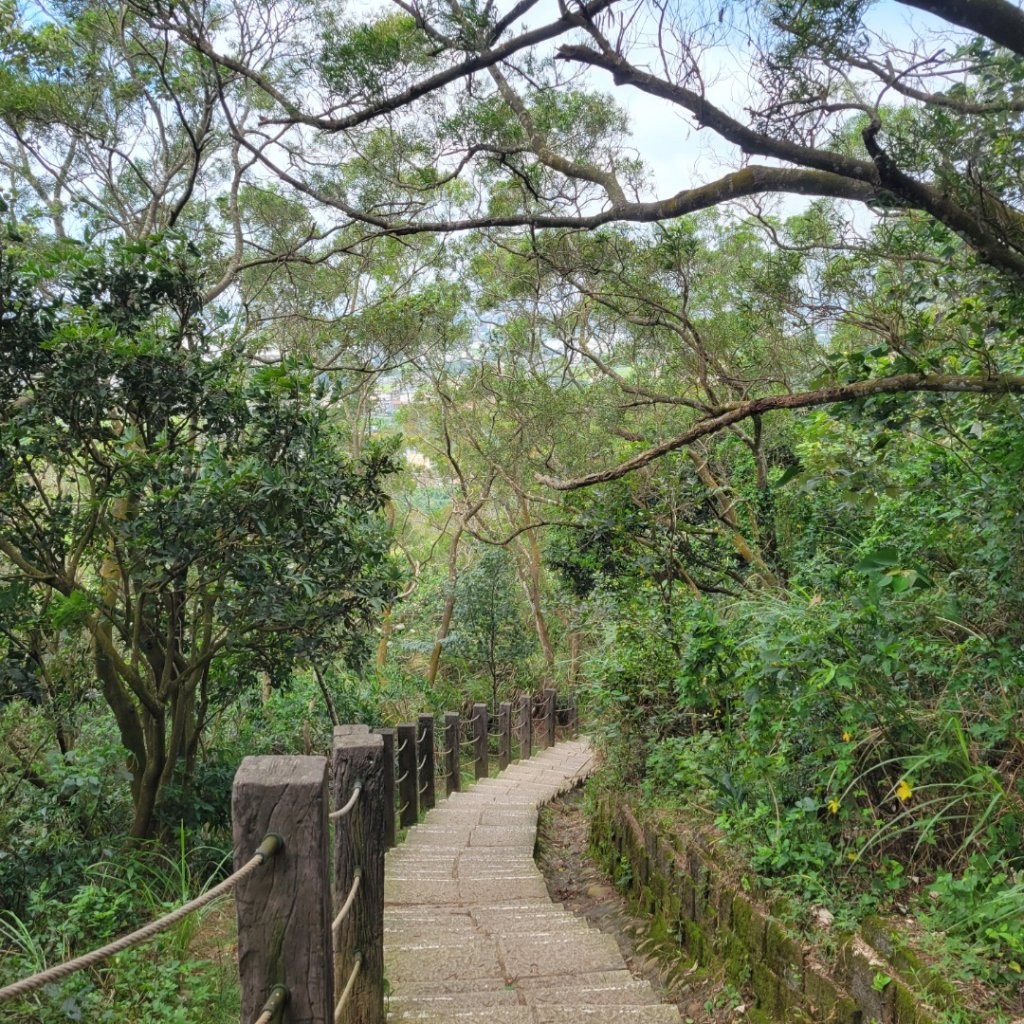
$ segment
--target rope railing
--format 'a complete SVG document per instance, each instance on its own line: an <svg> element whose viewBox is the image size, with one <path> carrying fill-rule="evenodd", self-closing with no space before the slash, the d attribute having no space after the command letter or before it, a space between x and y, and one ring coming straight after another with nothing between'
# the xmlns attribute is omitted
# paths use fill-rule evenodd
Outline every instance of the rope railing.
<svg viewBox="0 0 1024 1024"><path fill-rule="evenodd" d="M362 956L361 952L356 952L353 966L350 973L342 993L335 1007L334 1014L334 1024L341 1024L342 1015L360 969L362 962Z"/></svg>
<svg viewBox="0 0 1024 1024"><path fill-rule="evenodd" d="M289 992L285 986L280 984L274 986L260 1014L252 1024L271 1024L280 1013L288 1002Z"/></svg>
<svg viewBox="0 0 1024 1024"><path fill-rule="evenodd" d="M337 931L348 915L354 904L355 898L359 888L362 876L362 868L358 865L354 870L352 883L344 903L335 917L332 926L335 933Z"/></svg>
<svg viewBox="0 0 1024 1024"><path fill-rule="evenodd" d="M467 724L477 727L477 736L459 736L464 719L456 712L445 712L444 744L438 744L428 715L421 716L422 729L410 724L399 726L404 739L394 750L392 730L384 741L364 725L335 728L333 764L322 757L258 756L244 759L236 775L233 793L236 835L235 858L242 865L206 892L153 921L101 947L0 988L0 1003L24 997L146 942L229 893L249 877L237 900L240 935L247 953L239 960L243 1020L256 1024L278 1024L286 1004L300 1010L315 994L271 983L282 977L299 976L318 956L336 967L321 973L329 989L331 971L352 964L334 1011L335 1024L341 1024L346 1005L357 1015L384 995L380 922L382 913L384 851L395 839L395 795L404 802L396 809L404 827L415 824L420 796L429 793L422 806L433 805L436 778L448 779L448 795L459 789L468 748L476 748L476 775L490 767L481 723L492 721L497 728L488 731L487 747L500 738L499 766L509 759L512 735L523 739L507 703L493 720L481 702ZM285 847L280 834L307 836L304 848L290 851L272 871L256 876L257 869ZM329 821L348 824L355 820L364 826L358 837L339 828L333 835L322 831ZM331 891L340 896L347 884L347 894L333 919L321 911L331 904ZM544 718L558 720L553 689L546 689ZM337 800L351 786L344 804L330 811L328 778L333 778ZM264 839L246 861L245 836L264 833ZM383 794L387 794L382 818L390 821L388 834L375 813ZM529 696L521 702L524 729L529 727ZM279 940L269 941L268 921L281 928ZM402 774L395 777L394 753L403 753ZM570 703L569 728L576 728L575 706ZM293 973L281 974L279 961L282 956ZM424 780L421 774L433 756L434 764ZM396 795L395 785L414 779ZM334 856L334 881L328 863Z"/></svg>
<svg viewBox="0 0 1024 1024"><path fill-rule="evenodd" d="M329 814L330 819L337 821L346 816L354 807L358 801L363 787L362 780L357 780L354 786L351 796L344 806Z"/></svg>
<svg viewBox="0 0 1024 1024"><path fill-rule="evenodd" d="M158 919L104 946L59 965L36 973L0 989L0 1003L27 995L47 985L61 980L79 971L88 969L116 954L140 945L170 928L189 915L201 909L232 890L245 878L260 867L283 847L284 841L278 834L269 833L263 839L253 856L242 866L213 888Z"/></svg>

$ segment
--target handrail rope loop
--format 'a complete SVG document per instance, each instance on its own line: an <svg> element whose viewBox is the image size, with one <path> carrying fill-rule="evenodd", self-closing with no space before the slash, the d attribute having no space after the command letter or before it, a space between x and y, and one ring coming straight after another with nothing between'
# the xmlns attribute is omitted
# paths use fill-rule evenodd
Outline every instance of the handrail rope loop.
<svg viewBox="0 0 1024 1024"><path fill-rule="evenodd" d="M418 787L418 794L421 795L425 792L429 786L429 783L425 783L422 787Z"/></svg>
<svg viewBox="0 0 1024 1024"><path fill-rule="evenodd" d="M427 731L425 728L423 732L418 735L416 740L417 744L422 744L425 740L427 736Z"/></svg>
<svg viewBox="0 0 1024 1024"><path fill-rule="evenodd" d="M407 736L396 748L395 751L396 754L400 754L405 748L408 744L409 741Z"/></svg>
<svg viewBox="0 0 1024 1024"><path fill-rule="evenodd" d="M397 813L400 814L406 810L409 806L409 801L407 801L399 807Z"/></svg>
<svg viewBox="0 0 1024 1024"><path fill-rule="evenodd" d="M417 772L422 771L426 763L427 757L426 753L417 763Z"/></svg>
<svg viewBox="0 0 1024 1024"><path fill-rule="evenodd" d="M329 814L329 818L333 820L337 820L342 818L352 810L359 798L362 791L363 783L361 779L357 779L350 797L344 806Z"/></svg>
<svg viewBox="0 0 1024 1024"><path fill-rule="evenodd" d="M242 866L213 888L162 917L104 946L78 957L20 980L0 989L0 1003L26 995L46 985L63 979L78 971L89 968L115 954L134 947L167 930L179 921L230 891L242 880L262 865L283 847L285 841L276 833L268 833L261 842L254 855Z"/></svg>
<svg viewBox="0 0 1024 1024"><path fill-rule="evenodd" d="M347 916L353 906L356 895L358 891L362 875L362 866L356 866L353 875L353 880L348 894L343 905L334 919L332 927L334 932L336 932Z"/></svg>
<svg viewBox="0 0 1024 1024"><path fill-rule="evenodd" d="M270 1024L287 1003L289 998L289 991L286 986L279 984L273 987L259 1015L253 1024Z"/></svg>
<svg viewBox="0 0 1024 1024"><path fill-rule="evenodd" d="M403 773L394 780L396 785L400 783L406 779L409 774L408 770Z"/></svg>
<svg viewBox="0 0 1024 1024"><path fill-rule="evenodd" d="M361 951L357 951L355 955L355 961L344 989L335 1007L334 1014L334 1024L340 1024L341 1017L359 971L362 961L362 955Z"/></svg>

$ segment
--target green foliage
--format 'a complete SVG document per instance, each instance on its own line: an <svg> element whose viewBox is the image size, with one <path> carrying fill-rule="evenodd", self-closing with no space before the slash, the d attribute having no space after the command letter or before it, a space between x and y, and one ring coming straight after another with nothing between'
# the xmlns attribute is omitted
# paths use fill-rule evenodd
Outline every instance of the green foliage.
<svg viewBox="0 0 1024 1024"><path fill-rule="evenodd" d="M357 97L376 98L390 91L412 71L421 69L429 63L431 58L430 40L418 27L413 17L405 14L393 14L369 23L350 23L331 28L324 33L320 58L320 72L333 90L349 100Z"/></svg>
<svg viewBox="0 0 1024 1024"><path fill-rule="evenodd" d="M450 654L478 671L482 670L490 683L492 703L496 706L501 692L510 689L515 683L522 664L534 648L535 642L525 620L521 599L516 591L515 572L510 555L503 548L489 548L467 569L459 575L452 628L445 644Z"/></svg>
<svg viewBox="0 0 1024 1024"><path fill-rule="evenodd" d="M924 916L928 924L999 958L1007 983L1020 984L1024 970L1024 882L1019 870L1012 875L984 857L974 857L959 878L948 872L939 873L929 891L933 903Z"/></svg>
<svg viewBox="0 0 1024 1024"><path fill-rule="evenodd" d="M1018 984L1020 872L1024 867L1024 791L1019 780L1024 663L1020 655L1024 566L1017 537L1023 513L1016 483L1021 447L1015 414L959 410L972 432L950 425L960 441L943 446L909 435L871 457L858 440L875 430L872 410L836 420L824 415L807 418L793 436L801 470L782 483L775 505L789 583L788 590L696 599L680 593L664 615L644 592L654 594L662 561L609 561L610 543L594 545L602 563L580 561L587 533L566 552L571 533L553 548L556 565L570 585L607 604L606 638L590 661L590 672L623 778L640 777L647 798L660 804L692 803L711 811L719 827L743 847L760 877L778 889L830 907L844 923L896 900L917 900L936 927L988 951L974 966L990 980Z"/></svg>
<svg viewBox="0 0 1024 1024"><path fill-rule="evenodd" d="M201 730L209 712L232 702L263 673L275 684L285 684L296 664L339 654L355 665L366 653L365 624L388 603L398 581L384 520L382 480L395 470L396 442L367 443L357 460L345 455L324 392L310 373L292 362L252 369L246 347L202 318L197 254L183 239L157 238L96 251L57 243L44 260L9 244L0 255L6 283L6 314L0 321L0 402L9 412L0 425L0 548L8 560L8 579L30 587L30 615L3 619L7 663L28 659L43 691L58 637L77 630L95 646L95 670L130 757L138 836L151 832L160 787L172 779L190 788Z"/></svg>

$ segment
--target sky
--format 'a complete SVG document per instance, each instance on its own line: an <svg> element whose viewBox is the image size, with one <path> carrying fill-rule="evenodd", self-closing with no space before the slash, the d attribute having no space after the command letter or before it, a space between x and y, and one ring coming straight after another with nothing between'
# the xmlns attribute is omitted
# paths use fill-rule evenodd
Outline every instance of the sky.
<svg viewBox="0 0 1024 1024"><path fill-rule="evenodd" d="M588 70L581 79L590 87L610 95L627 113L631 126L631 142L649 168L651 185L641 199L664 198L684 188L715 179L738 165L738 151L707 130L695 131L689 119L677 107L627 86L616 86L606 72ZM744 26L738 22L744 7L724 0L677 0L670 12L684 25L690 22L711 24L720 41L703 52L700 63L707 93L711 101L744 119L746 105L757 102L759 83L752 78L751 52L744 41ZM926 13L892 0L881 0L870 7L864 20L871 30L901 47L909 47L916 38L926 38L937 50L939 37L950 38L949 26ZM395 10L391 0L356 0L347 7L349 15L358 19ZM544 24L558 17L557 0L540 0L519 28ZM652 47L636 47L630 57L640 67L647 63L655 73L661 72L659 53ZM654 26L649 14L654 4L645 4L647 23L634 22L635 35L644 35ZM613 16L603 15L600 26L612 38L617 30ZM796 198L786 204L795 209L808 201ZM723 22L716 26L720 1L723 5ZM638 5L630 4L620 10L633 11ZM509 7L510 3L496 5L501 12Z"/></svg>

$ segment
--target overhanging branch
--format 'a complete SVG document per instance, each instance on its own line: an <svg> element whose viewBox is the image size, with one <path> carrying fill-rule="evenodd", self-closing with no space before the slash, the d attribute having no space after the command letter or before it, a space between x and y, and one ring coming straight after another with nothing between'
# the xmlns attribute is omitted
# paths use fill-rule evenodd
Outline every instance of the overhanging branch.
<svg viewBox="0 0 1024 1024"><path fill-rule="evenodd" d="M796 393L768 396L724 407L715 415L699 421L686 431L647 449L616 466L579 477L566 479L537 474L537 481L556 490L570 491L618 479L668 454L741 421L769 411L806 408L853 401L879 394L922 392L938 392L991 394L1024 394L1024 375L997 375L986 377L905 374Z"/></svg>

